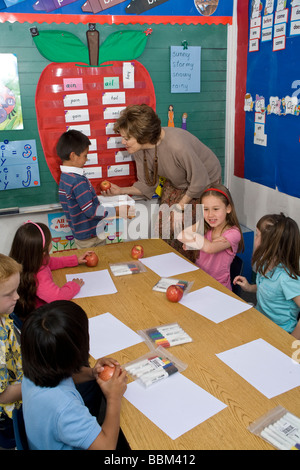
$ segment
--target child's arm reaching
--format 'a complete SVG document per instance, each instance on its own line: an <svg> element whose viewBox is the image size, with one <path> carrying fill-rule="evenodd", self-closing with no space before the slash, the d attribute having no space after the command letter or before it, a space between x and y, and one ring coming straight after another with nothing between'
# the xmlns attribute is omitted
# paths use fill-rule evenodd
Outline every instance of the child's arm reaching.
<svg viewBox="0 0 300 470"><path fill-rule="evenodd" d="M244 291L254 293L257 291L257 285L255 284L250 284L245 277L241 276L236 276L233 281L233 284L236 285L236 284L240 286Z"/></svg>
<svg viewBox="0 0 300 470"><path fill-rule="evenodd" d="M180 233L177 238L183 245L184 249L188 249L201 250L207 253L217 253L224 250L231 248L230 242L224 237L219 237L211 242L202 235L196 232L196 225L189 227L181 232Z"/></svg>

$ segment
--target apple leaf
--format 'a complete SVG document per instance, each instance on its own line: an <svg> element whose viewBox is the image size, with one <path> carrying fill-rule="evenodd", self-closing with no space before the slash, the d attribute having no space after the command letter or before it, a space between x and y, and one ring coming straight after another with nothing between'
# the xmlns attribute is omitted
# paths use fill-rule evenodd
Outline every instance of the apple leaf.
<svg viewBox="0 0 300 470"><path fill-rule="evenodd" d="M57 31L39 31L39 34L33 37L34 42L41 55L52 62L77 62L89 64L89 54L87 46L81 42L79 38L71 33L63 31Z"/></svg>
<svg viewBox="0 0 300 470"><path fill-rule="evenodd" d="M145 48L147 42L148 34L143 31L121 31L110 34L102 44L99 49L99 65L105 62L110 61L126 61L133 60L139 57L143 52Z"/></svg>

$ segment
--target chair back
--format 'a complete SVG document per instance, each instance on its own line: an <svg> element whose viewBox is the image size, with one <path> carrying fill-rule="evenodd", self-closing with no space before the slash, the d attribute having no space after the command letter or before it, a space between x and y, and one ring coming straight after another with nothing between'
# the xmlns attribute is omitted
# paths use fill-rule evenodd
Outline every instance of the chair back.
<svg viewBox="0 0 300 470"><path fill-rule="evenodd" d="M24 418L23 416L22 405L19 409L15 408L13 411L13 424L15 436L16 446L17 450L29 450L28 442L25 427Z"/></svg>
<svg viewBox="0 0 300 470"><path fill-rule="evenodd" d="M240 296L241 291L241 287L233 284L233 281L235 277L242 274L243 268L243 263L242 259L238 256L236 255L233 260L231 264L230 271L230 276L231 280L232 290L235 294Z"/></svg>

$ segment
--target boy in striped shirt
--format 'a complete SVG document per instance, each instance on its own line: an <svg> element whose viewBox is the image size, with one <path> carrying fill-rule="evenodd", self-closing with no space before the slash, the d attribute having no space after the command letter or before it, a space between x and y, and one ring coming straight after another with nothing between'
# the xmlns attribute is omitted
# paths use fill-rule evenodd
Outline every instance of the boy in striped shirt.
<svg viewBox="0 0 300 470"><path fill-rule="evenodd" d="M88 248L105 243L106 237L98 237L99 227L96 232L97 226L102 219L107 216L116 215L115 209L113 214L108 214L108 211L100 204L97 196L95 190L88 179L84 175L83 168L86 162L89 149L90 142L89 138L82 133L76 130L70 130L61 135L56 148L58 156L62 159L61 172L61 176L59 186L59 199L68 222L73 234L78 248Z"/></svg>

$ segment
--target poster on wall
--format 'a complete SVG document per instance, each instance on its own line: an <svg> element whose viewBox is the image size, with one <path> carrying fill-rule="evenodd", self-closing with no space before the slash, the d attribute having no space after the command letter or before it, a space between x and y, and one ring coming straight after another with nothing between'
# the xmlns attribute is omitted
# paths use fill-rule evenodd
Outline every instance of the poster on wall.
<svg viewBox="0 0 300 470"><path fill-rule="evenodd" d="M20 91L17 58L14 54L1 53L0 56L0 131L18 130L23 128L23 122Z"/></svg>
<svg viewBox="0 0 300 470"><path fill-rule="evenodd" d="M195 46L171 46L171 93L200 93L200 77L201 55L201 47Z"/></svg>
<svg viewBox="0 0 300 470"><path fill-rule="evenodd" d="M158 0L154 1L146 0L32 0L0 0L0 21L14 20L21 22L27 21L48 22L54 21L60 23L65 21L64 15L76 15L70 20L74 23L90 22L90 20L85 21L89 15L97 15L97 22L118 24L141 23L168 24L166 23L191 24L200 23L231 24L233 11L233 0ZM26 19L21 15L26 14ZM51 15L57 15L55 19Z"/></svg>
<svg viewBox="0 0 300 470"><path fill-rule="evenodd" d="M38 161L37 157L36 142L35 140L14 141L5 140L0 143L0 190L6 190L22 188L25 189L27 188L40 186L40 179Z"/></svg>

